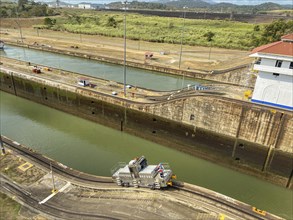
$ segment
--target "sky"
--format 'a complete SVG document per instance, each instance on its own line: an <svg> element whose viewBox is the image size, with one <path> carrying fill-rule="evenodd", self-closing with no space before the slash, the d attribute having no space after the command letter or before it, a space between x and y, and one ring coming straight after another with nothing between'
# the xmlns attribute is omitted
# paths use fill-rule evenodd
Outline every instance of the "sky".
<svg viewBox="0 0 293 220"><path fill-rule="evenodd" d="M260 4L268 2L273 2L279 4L288 5L292 5L293 3L293 1L291 0L212 0L216 3L220 3L221 2L237 4L242 5L248 5L246 4L253 5Z"/></svg>
<svg viewBox="0 0 293 220"><path fill-rule="evenodd" d="M287 5L291 5L293 4L293 0L212 0L213 2L218 3L223 2L227 3L231 3L241 5L254 5L261 4L267 2L273 2L279 4ZM122 1L120 0L60 0L60 1L74 4L82 2L94 3L98 3L102 4L112 2ZM36 0L39 2L50 2L55 0ZM138 0L141 1L147 1L145 2L154 1L159 1L157 0ZM130 1L132 0L128 0Z"/></svg>

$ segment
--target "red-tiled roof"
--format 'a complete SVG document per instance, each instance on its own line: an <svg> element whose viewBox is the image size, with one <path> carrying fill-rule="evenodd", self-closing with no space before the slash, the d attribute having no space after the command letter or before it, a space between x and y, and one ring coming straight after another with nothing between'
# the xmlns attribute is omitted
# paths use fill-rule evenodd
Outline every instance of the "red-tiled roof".
<svg viewBox="0 0 293 220"><path fill-rule="evenodd" d="M253 49L252 52L252 53L256 53L266 49L280 43L280 41L276 42L275 42L265 45L263 45L259 47Z"/></svg>
<svg viewBox="0 0 293 220"><path fill-rule="evenodd" d="M293 33L289 34L286 35L281 37L282 40L293 40Z"/></svg>
<svg viewBox="0 0 293 220"><path fill-rule="evenodd" d="M293 56L293 42L287 42L280 41L276 42L258 47L253 50L252 53L262 53L278 55Z"/></svg>

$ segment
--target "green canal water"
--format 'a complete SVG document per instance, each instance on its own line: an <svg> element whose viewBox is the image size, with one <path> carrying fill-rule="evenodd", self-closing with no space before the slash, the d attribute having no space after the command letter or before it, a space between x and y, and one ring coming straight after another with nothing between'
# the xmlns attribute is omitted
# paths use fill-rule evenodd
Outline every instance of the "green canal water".
<svg viewBox="0 0 293 220"><path fill-rule="evenodd" d="M92 174L107 176L111 175L110 170L118 162L127 162L131 159L144 154L152 165L161 162L168 162L179 179L183 181L205 187L273 213L287 219L293 219L293 191L280 187L271 184L253 177L239 173L234 171L161 145L156 144L142 139L65 113L0 91L0 102L1 106L0 111L1 133L6 136L32 148L43 154L48 156L70 167Z"/></svg>
<svg viewBox="0 0 293 220"><path fill-rule="evenodd" d="M105 79L122 83L124 79L123 76L123 67L124 66L100 62L93 60L65 55L48 52L25 48L7 45L4 50L0 50L0 56L16 59L24 61L61 69L91 76ZM126 79L127 83L135 86L162 91L176 90L185 87L189 84L192 85L198 85L207 81L193 79L183 78L183 76L175 76L164 74L154 71L149 71L136 68L127 67L127 77Z"/></svg>

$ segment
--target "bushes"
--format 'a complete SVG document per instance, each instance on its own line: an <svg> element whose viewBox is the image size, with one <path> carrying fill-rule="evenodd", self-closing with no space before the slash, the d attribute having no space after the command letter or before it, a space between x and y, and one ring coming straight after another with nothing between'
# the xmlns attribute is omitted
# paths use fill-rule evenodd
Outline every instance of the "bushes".
<svg viewBox="0 0 293 220"><path fill-rule="evenodd" d="M251 49L255 44L255 39L260 38L261 34L261 31L254 31L255 25L246 23L229 21L185 19L184 37L183 44L194 45L209 46L210 44L204 35L209 32L215 34L212 38L214 46L225 48L242 49ZM182 18L173 18L150 16L146 16L135 14L127 14L127 38L135 40L144 40L152 42L169 43L175 43L180 44L181 41L183 22ZM93 34L97 34L105 36L120 37L124 37L124 14L116 12L81 12L76 15L69 11L68 12L66 17L56 19L60 30L64 30L75 33ZM249 37L253 35L252 39L254 42L249 42ZM259 29L263 29L263 25L259 25ZM55 24L51 29L56 29Z"/></svg>
<svg viewBox="0 0 293 220"><path fill-rule="evenodd" d="M107 22L107 26L110 27L116 28L117 27L117 23L114 17L110 16L112 17L109 17Z"/></svg>
<svg viewBox="0 0 293 220"><path fill-rule="evenodd" d="M259 44L265 44L273 42L278 41L280 40L282 36L288 33L292 33L293 31L293 22L292 20L286 21L282 19L275 21L268 25L265 25L264 29L259 40Z"/></svg>
<svg viewBox="0 0 293 220"><path fill-rule="evenodd" d="M44 19L44 25L48 26L49 27L50 27L56 24L56 19L52 19L47 17Z"/></svg>
<svg viewBox="0 0 293 220"><path fill-rule="evenodd" d="M1 4L0 11L0 17L6 18L7 17L30 17L34 16L38 17L45 16L50 16L55 15L55 13L53 9L49 9L47 5L43 3L35 3L34 1L22 0L18 0L18 3L10 2L0 3Z"/></svg>

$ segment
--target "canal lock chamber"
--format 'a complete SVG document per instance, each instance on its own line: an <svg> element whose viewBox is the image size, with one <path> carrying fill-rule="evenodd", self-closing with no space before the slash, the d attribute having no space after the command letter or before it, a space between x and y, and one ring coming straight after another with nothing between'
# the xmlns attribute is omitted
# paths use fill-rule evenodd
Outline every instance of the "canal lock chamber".
<svg viewBox="0 0 293 220"><path fill-rule="evenodd" d="M65 86L48 85L47 83L34 81L22 78L13 74L0 73L1 81L0 88L4 91L69 113L113 128L125 132L132 134L175 149L196 156L227 166L238 170L273 182L283 186L292 187L292 167L290 162L293 155L276 150L269 154L269 148L261 145L239 139L235 146L235 138L233 137L190 125L149 113L149 106L137 106L138 109L133 109L131 105L110 96L106 96L85 92L81 89L76 90Z"/></svg>

